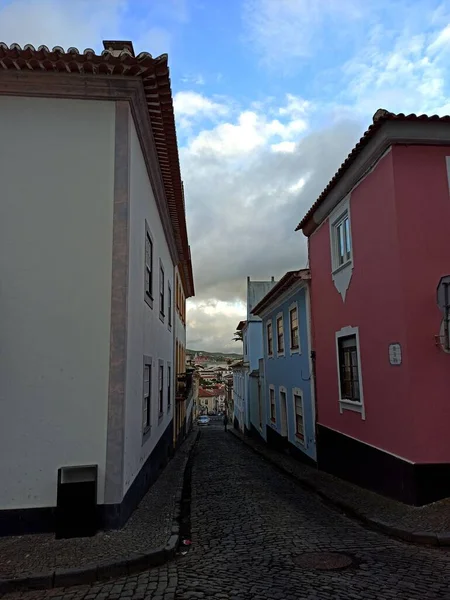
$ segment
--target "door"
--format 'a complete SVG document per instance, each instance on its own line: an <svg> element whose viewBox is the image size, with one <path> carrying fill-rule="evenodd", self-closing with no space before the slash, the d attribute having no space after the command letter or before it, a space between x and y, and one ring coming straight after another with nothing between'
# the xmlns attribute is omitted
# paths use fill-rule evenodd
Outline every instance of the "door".
<svg viewBox="0 0 450 600"><path fill-rule="evenodd" d="M279 396L280 400L280 415L281 421L280 426L281 430L281 434L283 437L287 437L287 432L288 428L287 421L287 394L285 388L280 388Z"/></svg>

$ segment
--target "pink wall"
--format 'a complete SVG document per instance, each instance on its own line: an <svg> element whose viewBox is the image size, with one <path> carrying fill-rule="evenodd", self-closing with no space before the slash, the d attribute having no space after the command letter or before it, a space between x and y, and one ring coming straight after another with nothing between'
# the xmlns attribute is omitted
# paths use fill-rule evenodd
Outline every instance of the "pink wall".
<svg viewBox="0 0 450 600"><path fill-rule="evenodd" d="M412 432L415 420L407 407L409 403L408 373L409 361L405 351L401 368L389 365L388 343L399 342L405 348L407 330L402 292L399 283L399 268L400 264L394 196L393 157L392 151L382 159L375 170L364 179L351 195L350 206L354 270L344 303L331 278L330 232L328 220L309 238L310 265L312 273L311 294L314 335L314 347L316 351L316 371L318 423L408 459L416 455L416 439ZM340 415L339 404L335 333L345 326L359 327L360 350L366 421L357 413L345 411Z"/></svg>
<svg viewBox="0 0 450 600"><path fill-rule="evenodd" d="M409 363L409 397L402 398L408 411L412 409L414 427L419 451L414 458L419 462L450 462L450 354L446 354L435 346L434 334L438 334L442 316L436 304L436 288L439 278L450 273L450 200L445 157L450 155L450 147L400 146L394 148L394 169L401 267Z"/></svg>

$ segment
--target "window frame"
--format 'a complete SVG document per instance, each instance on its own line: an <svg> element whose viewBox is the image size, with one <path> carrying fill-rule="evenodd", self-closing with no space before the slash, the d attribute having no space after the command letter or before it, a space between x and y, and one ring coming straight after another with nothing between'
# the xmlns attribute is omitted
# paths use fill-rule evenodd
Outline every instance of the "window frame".
<svg viewBox="0 0 450 600"><path fill-rule="evenodd" d="M306 447L306 430L305 423L304 400L304 394L302 388L292 388L292 397L294 417L294 434L296 442ZM298 425L297 402L296 398L300 398L301 406L302 431L303 432L299 433Z"/></svg>
<svg viewBox="0 0 450 600"><path fill-rule="evenodd" d="M332 272L333 274L352 266L353 262L354 254L350 209L349 195L341 201L330 216L330 237L332 265ZM346 246L349 241L349 256L344 258L342 264L340 261L340 238L338 228L344 221L348 221L348 231L344 231L344 235L343 239Z"/></svg>
<svg viewBox="0 0 450 600"><path fill-rule="evenodd" d="M159 313L160 319L164 322L165 315L164 311L165 305L165 272L163 263L160 258L159 265L160 268L159 273Z"/></svg>
<svg viewBox="0 0 450 600"><path fill-rule="evenodd" d="M167 283L168 289L168 309L167 307L168 315L168 327L170 331L172 327L172 312L173 308L172 303L173 305L172 294L172 288L171 283L168 279Z"/></svg>
<svg viewBox="0 0 450 600"><path fill-rule="evenodd" d="M147 221L145 221L145 231L144 254L144 299L147 305L151 308L153 308L154 294L154 288L153 283L154 275L154 271L153 267L154 263L154 242L152 234ZM149 242L150 248L150 263L147 263L147 242ZM149 290L147 287L147 272L149 275Z"/></svg>
<svg viewBox="0 0 450 600"><path fill-rule="evenodd" d="M275 322L276 326L276 335L277 355L278 357L283 356L285 356L285 346L286 348L285 340L285 336L284 317L283 312L279 312L276 316ZM280 350L279 344L279 340L278 323L281 319L282 331L283 348Z"/></svg>
<svg viewBox="0 0 450 600"><path fill-rule="evenodd" d="M289 340L290 354L301 354L300 328L299 310L297 300L290 305L288 309L289 323ZM293 347L292 343L292 331L293 333L291 315L294 310L296 311L297 319L297 335L298 345Z"/></svg>
<svg viewBox="0 0 450 600"><path fill-rule="evenodd" d="M271 384L270 384L268 390L269 388L269 409L270 421L273 425L277 423L276 412L276 401L275 386ZM274 409L272 413L272 405ZM273 398L273 403L272 401Z"/></svg>
<svg viewBox="0 0 450 600"><path fill-rule="evenodd" d="M365 420L365 412L363 386L362 368L360 348L359 329L358 327L346 326L335 334L336 342L337 377L339 405L340 413L342 414L344 410L348 410L360 413L363 420ZM342 392L341 369L341 354L340 339L349 337L355 337L356 347L356 353L358 373L359 401L352 400L343 397Z"/></svg>
<svg viewBox="0 0 450 600"><path fill-rule="evenodd" d="M172 404L172 400L171 396L172 392L172 366L170 362L168 362L167 365L167 412L169 413L171 409Z"/></svg>
<svg viewBox="0 0 450 600"><path fill-rule="evenodd" d="M158 417L160 422L164 414L164 361L159 359L158 364Z"/></svg>
<svg viewBox="0 0 450 600"><path fill-rule="evenodd" d="M152 357L148 355L144 355L143 359L142 392L142 419L141 423L142 429L142 444L146 441L150 435L152 425L151 424L152 410L151 412L152 389ZM147 367L149 370L149 395L146 397L145 382L145 376ZM145 425L144 423L144 414L147 413L147 420Z"/></svg>
<svg viewBox="0 0 450 600"><path fill-rule="evenodd" d="M266 339L267 345L266 343L268 357L271 358L274 356L274 349L273 328L273 323L272 319L271 319L267 321L266 326ZM270 330L270 345L269 342L269 328Z"/></svg>

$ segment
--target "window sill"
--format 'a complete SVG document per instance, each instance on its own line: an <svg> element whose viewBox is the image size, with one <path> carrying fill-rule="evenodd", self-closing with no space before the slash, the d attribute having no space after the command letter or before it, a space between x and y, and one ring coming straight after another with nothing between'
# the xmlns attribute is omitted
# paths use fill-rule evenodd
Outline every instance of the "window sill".
<svg viewBox="0 0 450 600"><path fill-rule="evenodd" d="M144 429L142 435L142 445L144 445L146 441L150 438L151 432L151 425L150 425L145 428Z"/></svg>
<svg viewBox="0 0 450 600"><path fill-rule="evenodd" d="M305 446L305 441L304 436L302 436L297 433L295 435L296 442L302 444L300 445Z"/></svg>
<svg viewBox="0 0 450 600"><path fill-rule="evenodd" d="M277 357L284 357L285 355L284 349L283 351L279 352L277 352Z"/></svg>
<svg viewBox="0 0 450 600"><path fill-rule="evenodd" d="M339 401L340 411L341 415L345 409L346 410L347 410L360 413L361 414L363 419L365 419L365 413L364 406L362 402L356 402L349 400L344 399L340 399Z"/></svg>
<svg viewBox="0 0 450 600"><path fill-rule="evenodd" d="M332 270L332 275L334 275L349 268L353 266L353 260L352 258L343 264L336 267Z"/></svg>
<svg viewBox="0 0 450 600"><path fill-rule="evenodd" d="M301 354L301 350L300 347L291 347L290 349L290 353L291 355L296 354Z"/></svg>
<svg viewBox="0 0 450 600"><path fill-rule="evenodd" d="M154 300L152 296L146 292L145 295L144 299L146 304L152 309L153 309L153 302Z"/></svg>
<svg viewBox="0 0 450 600"><path fill-rule="evenodd" d="M160 320L163 322L164 322L165 318L165 314L160 312L159 315Z"/></svg>

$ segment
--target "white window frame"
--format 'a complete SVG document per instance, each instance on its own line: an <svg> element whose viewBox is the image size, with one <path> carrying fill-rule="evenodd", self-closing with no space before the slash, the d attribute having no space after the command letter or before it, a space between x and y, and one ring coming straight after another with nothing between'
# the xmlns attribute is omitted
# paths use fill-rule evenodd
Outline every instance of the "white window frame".
<svg viewBox="0 0 450 600"><path fill-rule="evenodd" d="M154 288L154 240L147 221L145 221L145 234L144 257L144 300L150 308L153 308ZM147 246L149 246L150 252L150 260L147 262ZM149 290L147 287L147 272L149 279Z"/></svg>
<svg viewBox="0 0 450 600"><path fill-rule="evenodd" d="M287 388L284 386L279 386L279 396L280 418L280 432L282 436L289 437L289 418L288 401L288 397ZM285 396L286 422L286 428L284 431L282 414L283 412L283 406L281 398L282 392Z"/></svg>
<svg viewBox="0 0 450 600"><path fill-rule="evenodd" d="M152 408L152 385L153 381L152 366L152 356L144 355L143 363L142 390L142 444L146 441L150 435L151 428ZM145 384L145 371L147 366L149 369L149 396L146 395ZM144 424L144 415L147 414L148 418L147 417L148 424ZM147 397L148 399L148 405L147 402Z"/></svg>
<svg viewBox="0 0 450 600"><path fill-rule="evenodd" d="M277 413L276 398L275 387L272 383L268 386L269 392L269 420L271 424L276 424L277 422ZM272 409L271 394L271 390L273 393L275 412L275 418L272 418Z"/></svg>
<svg viewBox="0 0 450 600"><path fill-rule="evenodd" d="M306 432L305 421L304 400L304 396L302 388L292 388L292 397L294 420L294 438L296 442L306 448ZM295 397L298 396L301 398L302 415L303 427L303 440L298 436L297 431L297 421L296 404Z"/></svg>
<svg viewBox="0 0 450 600"><path fill-rule="evenodd" d="M339 409L341 414L346 410L360 413L363 420L365 420L365 411L363 387L362 368L360 349L359 327L346 326L335 334L336 346L336 356L337 364ZM339 357L339 339L343 337L352 336L354 335L356 339L358 366L358 377L360 396L360 400L359 402L343 399L341 395L341 377Z"/></svg>
<svg viewBox="0 0 450 600"><path fill-rule="evenodd" d="M284 321L284 317L283 312L279 312L276 316L275 321L276 344L277 346L276 353L277 357L281 357L285 356L286 346L285 326ZM283 350L281 351L279 350L278 341L278 321L281 318L282 325L283 329Z"/></svg>
<svg viewBox="0 0 450 600"><path fill-rule="evenodd" d="M267 354L269 358L273 358L274 356L274 336L273 319L269 319L266 324L266 340ZM269 329L269 325L271 327L272 337L272 352L269 352L269 337L268 333Z"/></svg>
<svg viewBox="0 0 450 600"><path fill-rule="evenodd" d="M164 361L159 359L158 364L158 417L160 421L164 414L164 398L165 394Z"/></svg>
<svg viewBox="0 0 450 600"><path fill-rule="evenodd" d="M332 270L331 275L335 286L344 301L349 287L352 275L354 263L354 244L351 219L350 202L350 194L344 198L332 212L329 217L330 237L331 260ZM348 219L349 226L350 246L351 246L350 259L345 262L341 265L339 263L338 251L337 232L336 227L346 216Z"/></svg>
<svg viewBox="0 0 450 600"><path fill-rule="evenodd" d="M273 319L268 319L267 323L266 324L266 341L267 355L270 359L274 357L274 349L273 328ZM272 352L269 352L269 325L272 329Z"/></svg>
<svg viewBox="0 0 450 600"><path fill-rule="evenodd" d="M289 346L291 355L296 354L301 354L300 326L299 309L297 300L295 301L288 307L289 327ZM297 313L297 317L298 339L298 347L294 349L291 345L292 340L291 317L291 311L296 309Z"/></svg>
<svg viewBox="0 0 450 600"><path fill-rule="evenodd" d="M351 263L353 259L353 254L352 233L351 228L349 207L346 205L342 207L340 212L336 214L331 221L332 233L332 267L333 273L339 270L343 269ZM346 220L348 221L348 225L350 245L350 257L340 264L339 243L338 227ZM344 234L344 243L346 243L346 237Z"/></svg>

